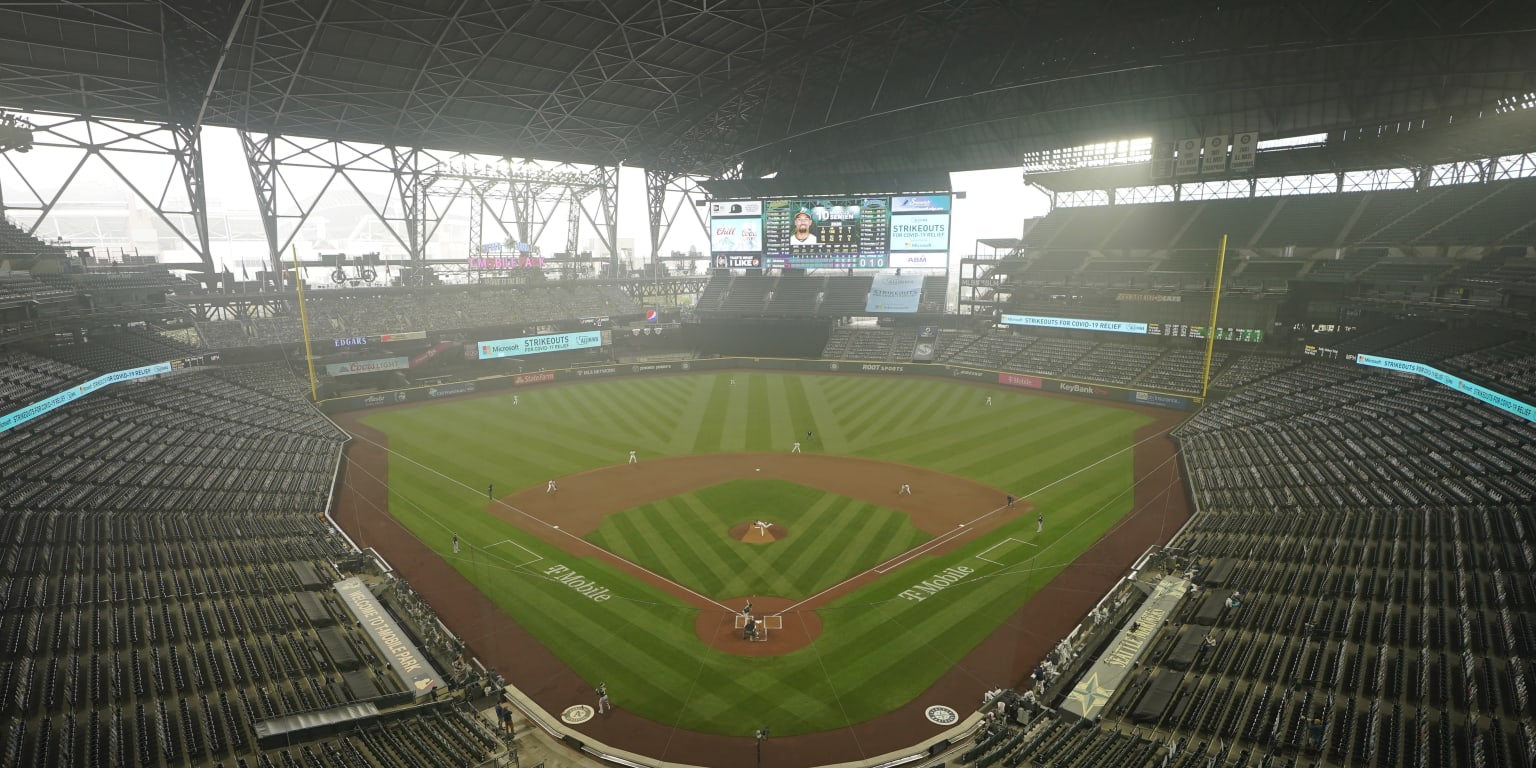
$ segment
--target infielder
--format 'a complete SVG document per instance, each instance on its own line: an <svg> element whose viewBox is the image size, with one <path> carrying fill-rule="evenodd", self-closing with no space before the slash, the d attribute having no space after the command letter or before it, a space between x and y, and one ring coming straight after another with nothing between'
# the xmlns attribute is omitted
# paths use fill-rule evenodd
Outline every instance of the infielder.
<svg viewBox="0 0 1536 768"><path fill-rule="evenodd" d="M898 495L912 495L912 491L909 484L903 483L898 491Z"/></svg>
<svg viewBox="0 0 1536 768"><path fill-rule="evenodd" d="M801 453L801 443L797 441L793 443L791 453Z"/></svg>
<svg viewBox="0 0 1536 768"><path fill-rule="evenodd" d="M637 456L635 450L630 450L628 457L628 464L634 464L638 462Z"/></svg>
<svg viewBox="0 0 1536 768"><path fill-rule="evenodd" d="M456 554L460 552L459 538L456 532L452 534L452 540L453 552Z"/></svg>
<svg viewBox="0 0 1536 768"><path fill-rule="evenodd" d="M547 484L546 493L554 493L558 491L555 479L550 479Z"/></svg>
<svg viewBox="0 0 1536 768"><path fill-rule="evenodd" d="M1037 533L1043 532L1043 513L1037 516Z"/></svg>

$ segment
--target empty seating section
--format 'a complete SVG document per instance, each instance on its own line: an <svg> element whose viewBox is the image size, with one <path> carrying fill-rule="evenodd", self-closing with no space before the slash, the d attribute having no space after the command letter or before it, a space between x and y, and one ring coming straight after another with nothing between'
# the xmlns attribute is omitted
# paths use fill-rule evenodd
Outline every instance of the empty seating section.
<svg viewBox="0 0 1536 768"><path fill-rule="evenodd" d="M1325 194L1283 197L1276 204L1278 209L1266 228L1259 235L1261 243L1251 243L1240 233L1234 233L1236 240L1229 245L1255 245L1323 247L1339 244L1346 226L1357 210L1365 202L1362 194Z"/></svg>
<svg viewBox="0 0 1536 768"><path fill-rule="evenodd" d="M1048 338L1040 338L1005 363L1003 367L1006 370L1046 376L1062 376L1066 370L1089 352L1093 346L1093 342Z"/></svg>
<svg viewBox="0 0 1536 768"><path fill-rule="evenodd" d="M867 315L867 299L874 278L869 275L829 276L819 315L831 317L846 317Z"/></svg>
<svg viewBox="0 0 1536 768"><path fill-rule="evenodd" d="M10 352L0 359L0 406L5 412L50 395L94 376L90 371L75 365L22 352Z"/></svg>
<svg viewBox="0 0 1536 768"><path fill-rule="evenodd" d="M1170 544L1190 560L1178 564L1206 589L1185 596L1161 631L1149 639L1141 665L1117 690L1101 722L1135 726L1162 744L1178 746L1170 766L1212 765L1523 766L1531 764L1530 655L1536 648L1536 634L1528 617L1536 609L1530 536L1536 516L1527 504L1428 508L1282 509L1235 506L1210 508ZM1225 601L1235 590L1242 592L1234 608Z"/></svg>
<svg viewBox="0 0 1536 768"><path fill-rule="evenodd" d="M1215 251L1184 251L1171 254L1155 265L1151 281L1153 288L1179 288L1190 287L1194 288L1207 287L1214 284L1219 253Z"/></svg>
<svg viewBox="0 0 1536 768"><path fill-rule="evenodd" d="M305 297L311 337L320 339L375 335L421 329L454 330L638 314L640 305L617 286L551 283L542 285L449 287L382 294L363 291L312 292ZM206 347L215 349L299 342L304 338L296 306L291 311L267 316L197 323Z"/></svg>
<svg viewBox="0 0 1536 768"><path fill-rule="evenodd" d="M1536 341L1518 340L1503 343L1486 349L1462 352L1446 358L1436 365L1442 369L1495 388L1501 392L1531 402L1536 398Z"/></svg>
<svg viewBox="0 0 1536 768"><path fill-rule="evenodd" d="M732 282L722 301L721 312L758 315L764 312L768 292L777 278L775 276L758 274L738 275Z"/></svg>
<svg viewBox="0 0 1536 768"><path fill-rule="evenodd" d="M35 279L27 272L0 272L0 308L14 307L37 302L39 311L45 315L57 311L62 312L75 306L76 295L73 290L54 286Z"/></svg>
<svg viewBox="0 0 1536 768"><path fill-rule="evenodd" d="M1300 260L1276 261L1265 261L1256 260L1245 262L1240 270L1227 272L1226 284L1232 286L1257 287L1273 287L1284 288L1288 280L1298 277L1308 263ZM1229 262L1229 271L1233 265Z"/></svg>
<svg viewBox="0 0 1536 768"><path fill-rule="evenodd" d="M799 315L814 315L826 282L826 277L800 274L784 274L779 277L773 291L766 310L768 314Z"/></svg>
<svg viewBox="0 0 1536 768"><path fill-rule="evenodd" d="M1218 390L1234 390L1298 365L1301 361L1295 358L1270 355L1252 354L1235 357L1219 374L1212 377L1211 388Z"/></svg>
<svg viewBox="0 0 1536 768"><path fill-rule="evenodd" d="M1138 378L1133 382L1151 389L1188 394L1200 394L1205 371L1204 348L1182 348L1169 351L1160 358ZM1218 375L1225 363L1228 352L1216 349L1211 356L1210 370L1213 378Z"/></svg>
<svg viewBox="0 0 1536 768"><path fill-rule="evenodd" d="M1293 503L1309 508L1415 507L1428 505L1528 504L1536 500L1536 426L1417 376L1376 372L1346 363L1309 363L1253 385L1203 409L1182 430L1184 455L1201 506L1270 508Z"/></svg>
<svg viewBox="0 0 1536 768"><path fill-rule="evenodd" d="M1021 351L1039 339L1033 336L1006 334L991 334L980 337L965 347L955 349L949 356L940 355L940 361L959 365L994 370L1000 368Z"/></svg>
<svg viewBox="0 0 1536 768"><path fill-rule="evenodd" d="M302 385L279 364L196 368L157 380L117 384L0 435L0 507L0 677L8 694L0 701L7 741L1 766L60 766L256 764L450 766L481 763L502 746L480 718L449 702L355 730L344 738L261 752L254 723L385 695L410 700L410 693L328 588L340 576L330 564L352 553L351 545L321 517L344 435L301 399ZM89 376L175 355L187 349L152 334L103 333L87 344L8 355L4 378L8 392L50 393ZM358 659L359 669L342 677L332 646Z"/></svg>
<svg viewBox="0 0 1536 768"><path fill-rule="evenodd" d="M883 329L863 329L854 334L849 344L846 359L861 360L883 361L888 359L891 352L892 345L896 338L896 331ZM906 330L905 335L910 336L912 332ZM910 350L908 357L910 361Z"/></svg>
<svg viewBox="0 0 1536 768"><path fill-rule="evenodd" d="M68 257L68 252L56 246L47 244L29 235L19 226L7 218L0 218L0 261L18 259L28 262L40 256L51 256L63 258Z"/></svg>
<svg viewBox="0 0 1536 768"><path fill-rule="evenodd" d="M1103 258L1088 261L1077 277L1082 284L1101 287L1149 287L1150 279L1147 273L1153 262L1146 259L1118 259Z"/></svg>
<svg viewBox="0 0 1536 768"><path fill-rule="evenodd" d="M1068 282L1073 274L1081 268L1088 258L1088 253L1081 251L1046 251L1034 258L1022 272L1018 273L1029 284L1062 284Z"/></svg>
<svg viewBox="0 0 1536 768"><path fill-rule="evenodd" d="M1065 378L1119 385L1129 384L1162 354L1157 347L1107 342L1097 345L1087 354L1075 361L1063 374Z"/></svg>
<svg viewBox="0 0 1536 768"><path fill-rule="evenodd" d="M1178 249L1216 249L1223 234L1229 235L1229 248L1324 248L1357 246L1456 245L1504 242L1536 223L1536 181L1522 180L1443 186L1430 189L1296 195L1183 203L1130 204L1056 208L1024 234L1027 248L1062 250Z"/></svg>

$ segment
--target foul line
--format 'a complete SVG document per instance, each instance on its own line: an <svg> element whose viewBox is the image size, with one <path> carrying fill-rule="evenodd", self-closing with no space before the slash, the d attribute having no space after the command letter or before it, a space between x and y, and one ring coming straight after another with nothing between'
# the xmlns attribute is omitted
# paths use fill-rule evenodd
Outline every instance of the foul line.
<svg viewBox="0 0 1536 768"><path fill-rule="evenodd" d="M729 606L707 597L687 587L658 574L568 532L555 525L540 519L521 509L502 500L498 499L493 502L551 530L650 576L658 580L725 610L735 612ZM412 458L360 435L353 434L355 438L362 440L438 476L447 481L479 495L478 489L445 474Z"/></svg>
<svg viewBox="0 0 1536 768"><path fill-rule="evenodd" d="M485 550L504 544L512 544L532 556L532 560L513 566L515 568L521 568L544 559L541 555L519 544L515 541L511 539L505 539L503 540L486 546Z"/></svg>
<svg viewBox="0 0 1536 768"><path fill-rule="evenodd" d="M975 555L976 558L995 565L1003 566L1005 564L992 560L988 559L982 556L987 553L1002 546L1008 542L1013 542L1039 548L1037 544L1009 537Z"/></svg>
<svg viewBox="0 0 1536 768"><path fill-rule="evenodd" d="M779 611L780 615L786 613L872 573L883 575L907 563L936 547L956 539L969 532L972 525L1010 507L1005 504L957 526L954 530L947 532L864 572L857 574ZM1036 495L1124 453L1133 450L1142 444L1165 435L1174 428L1169 427L1108 455L1093 463L1080 468L1021 497L1026 499Z"/></svg>

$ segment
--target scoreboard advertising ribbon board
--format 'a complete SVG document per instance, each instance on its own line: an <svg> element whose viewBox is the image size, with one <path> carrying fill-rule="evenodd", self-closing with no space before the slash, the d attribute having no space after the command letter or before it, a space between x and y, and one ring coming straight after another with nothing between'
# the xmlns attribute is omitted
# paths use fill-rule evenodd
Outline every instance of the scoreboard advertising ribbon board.
<svg viewBox="0 0 1536 768"><path fill-rule="evenodd" d="M583 331L579 332L477 342L478 359L482 360L602 347L602 331Z"/></svg>
<svg viewBox="0 0 1536 768"><path fill-rule="evenodd" d="M889 196L837 196L715 201L710 203L711 255L715 268L797 268L882 269L886 268L945 269L949 258L951 194L916 194Z"/></svg>

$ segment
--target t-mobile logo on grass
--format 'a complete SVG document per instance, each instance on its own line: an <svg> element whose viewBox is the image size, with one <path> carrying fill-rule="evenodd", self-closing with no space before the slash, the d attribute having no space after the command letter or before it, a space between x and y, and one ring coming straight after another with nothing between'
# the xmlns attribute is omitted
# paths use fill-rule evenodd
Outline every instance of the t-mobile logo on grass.
<svg viewBox="0 0 1536 768"><path fill-rule="evenodd" d="M601 587L591 580L583 578L580 574L563 565L555 565L544 570L545 574L552 577L558 582L597 602L605 602L611 598L610 592L606 587Z"/></svg>
<svg viewBox="0 0 1536 768"><path fill-rule="evenodd" d="M963 566L948 567L942 572L937 574L907 590L900 592L898 596L911 601L923 601L927 595L931 595L959 581L974 572L971 568Z"/></svg>

